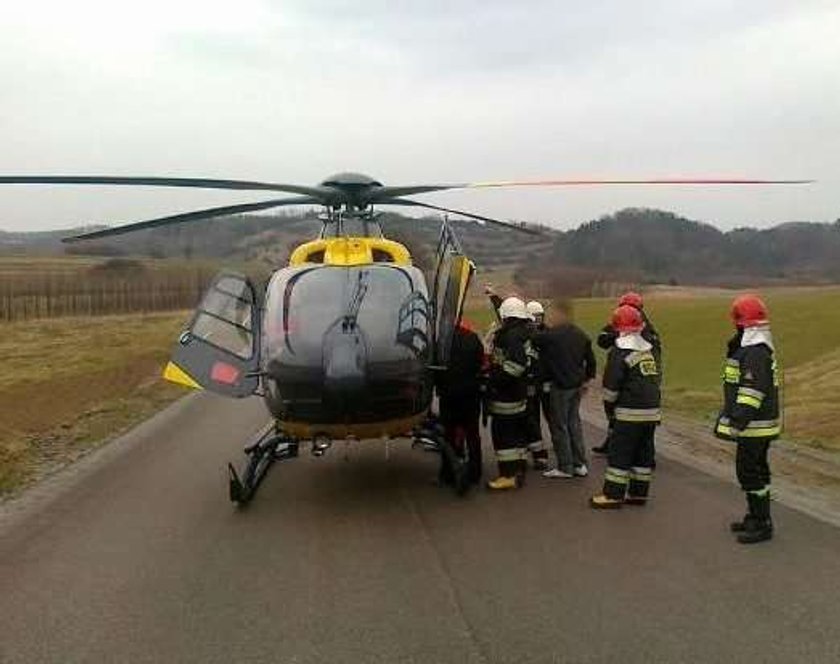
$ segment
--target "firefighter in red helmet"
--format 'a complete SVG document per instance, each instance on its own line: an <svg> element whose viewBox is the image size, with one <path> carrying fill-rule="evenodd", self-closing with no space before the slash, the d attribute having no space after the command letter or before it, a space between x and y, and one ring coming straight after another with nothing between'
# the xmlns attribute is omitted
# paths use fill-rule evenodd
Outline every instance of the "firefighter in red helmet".
<svg viewBox="0 0 840 664"><path fill-rule="evenodd" d="M729 342L723 373L724 389L724 404L716 425L716 435L720 438L736 442L736 474L747 501L747 513L743 520L732 523L731 528L741 543L750 544L768 540L773 537L773 525L770 514L770 470L768 460L769 444L781 434L780 374L775 357L775 348L770 328L769 313L765 304L757 295L744 295L735 299L731 308L731 317L737 332Z"/></svg>
<svg viewBox="0 0 840 664"><path fill-rule="evenodd" d="M618 335L609 352L603 378L604 407L614 425L602 493L591 498L590 505L596 509L620 508L623 504L646 505L648 498L654 460L654 441L656 428L661 418L660 370L653 345L642 335L645 325L643 316L638 308L624 304L613 312L612 325Z"/></svg>
<svg viewBox="0 0 840 664"><path fill-rule="evenodd" d="M661 340L658 333L644 309L644 300L642 295L633 291L628 291L620 296L617 306L629 306L638 310L641 314L645 325L641 335L652 345L661 374L662 364L662 349ZM597 338L596 342L600 348L607 351L612 348L618 335L612 324L608 323L602 329ZM602 444L591 448L595 454L608 455L609 443L612 432L612 422L608 420L608 428L606 437Z"/></svg>

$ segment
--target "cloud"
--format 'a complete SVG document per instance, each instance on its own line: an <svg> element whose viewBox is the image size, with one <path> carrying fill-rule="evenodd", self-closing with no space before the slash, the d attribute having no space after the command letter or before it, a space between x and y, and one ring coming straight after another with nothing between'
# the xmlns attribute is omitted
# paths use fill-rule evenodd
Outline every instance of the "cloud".
<svg viewBox="0 0 840 664"><path fill-rule="evenodd" d="M473 208L483 213L570 225L626 205L657 205L726 226L839 217L840 154L832 142L840 129L840 9L835 1L675 0L512 3L500 0L425 1L247 0L242 3L150 0L137 6L93 0L32 0L9 9L0 28L3 122L0 126L0 172L149 173L241 177L310 182L344 168L366 171L388 182L457 181L554 176L628 176L727 174L817 177L821 184L805 189L749 190L634 189L447 193L429 199ZM47 228L87 221L129 220L185 208L250 198L227 193L78 190L0 189L0 228Z"/></svg>

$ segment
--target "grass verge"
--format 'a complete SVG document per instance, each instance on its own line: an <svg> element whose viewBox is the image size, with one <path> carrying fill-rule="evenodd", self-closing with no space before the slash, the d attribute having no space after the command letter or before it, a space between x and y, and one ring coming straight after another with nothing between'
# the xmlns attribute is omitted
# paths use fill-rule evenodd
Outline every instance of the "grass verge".
<svg viewBox="0 0 840 664"><path fill-rule="evenodd" d="M160 372L168 357L170 347L187 318L186 312L175 313L52 319L0 325L0 356L3 360L0 376L0 496L8 495L69 462L141 421L184 394L184 390L162 381Z"/></svg>

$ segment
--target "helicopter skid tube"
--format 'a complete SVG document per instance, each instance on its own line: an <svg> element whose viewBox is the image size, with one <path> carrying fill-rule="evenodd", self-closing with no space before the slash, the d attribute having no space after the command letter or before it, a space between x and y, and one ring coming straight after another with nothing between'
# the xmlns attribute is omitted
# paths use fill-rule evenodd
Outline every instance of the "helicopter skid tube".
<svg viewBox="0 0 840 664"><path fill-rule="evenodd" d="M248 458L240 476L233 464L228 463L229 483L229 496L231 501L242 507L248 504L254 496L266 474L275 461L280 461L297 457L299 449L299 440L290 437L278 429L274 423L270 423L260 431L253 441L246 445L244 450Z"/></svg>

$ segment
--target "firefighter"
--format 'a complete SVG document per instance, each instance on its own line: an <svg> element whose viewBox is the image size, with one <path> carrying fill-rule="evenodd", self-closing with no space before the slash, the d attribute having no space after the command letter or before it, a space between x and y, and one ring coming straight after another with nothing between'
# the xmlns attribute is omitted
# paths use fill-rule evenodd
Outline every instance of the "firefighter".
<svg viewBox="0 0 840 664"><path fill-rule="evenodd" d="M614 424L602 494L592 497L590 504L595 509L619 508L624 504L645 505L648 499L654 459L654 441L656 428L661 419L660 404L660 382L658 361L651 342L643 337L644 319L639 308L623 304L615 310L612 317L612 325L618 335L609 352L603 378L604 407Z"/></svg>
<svg viewBox="0 0 840 664"><path fill-rule="evenodd" d="M481 387L484 359L484 345L468 321L462 320L454 333L448 367L436 376L436 387L439 399L440 420L444 428L444 435L447 441L461 458L466 458L467 472L470 483L479 483L482 473L482 455L479 422L481 406ZM455 481L452 470L445 454L441 454L440 483L450 485Z"/></svg>
<svg viewBox="0 0 840 664"><path fill-rule="evenodd" d="M530 347L530 362L528 392L528 410L527 449L531 456L534 469L540 471L548 470L548 450L542 435L541 408L547 419L550 410L542 406L546 399L544 386L550 387L550 380L546 378L546 372L544 364L540 359L536 346L532 343ZM533 333L543 332L547 329L545 323L545 311L543 305L537 301L529 301L526 305L526 309L531 319L531 329Z"/></svg>
<svg viewBox="0 0 840 664"><path fill-rule="evenodd" d="M781 434L780 378L770 326L768 308L757 295L745 295L735 299L731 308L731 317L737 332L729 342L723 374L724 388L724 404L716 425L716 435L720 438L736 442L736 474L747 500L747 513L743 520L732 523L731 528L740 543L749 544L770 540L773 535L773 525L770 514L770 470L768 462L769 444Z"/></svg>
<svg viewBox="0 0 840 664"><path fill-rule="evenodd" d="M525 440L527 453L531 456L534 470L543 471L548 468L548 449L542 439L542 429L540 415L541 401L546 402L549 395L542 396L544 370L539 360L539 354L535 347L532 343L529 347L528 397L527 418L527 428L525 432ZM531 323L529 327L532 333L546 330L544 321L545 311L541 303L534 301L529 301L525 306ZM499 312L503 299L496 293L491 284L485 284L485 292L498 318L502 317ZM543 409L547 416L548 411L547 406Z"/></svg>
<svg viewBox="0 0 840 664"><path fill-rule="evenodd" d="M642 295L636 292L630 291L620 296L617 306L632 306L641 312L645 326L641 334L653 347L653 351L656 356L661 373L661 357L662 349L659 335L644 309L644 301ZM618 334L611 324L607 324L602 329L597 338L596 342L599 347L606 351L613 347ZM612 423L608 418L608 428L606 436L602 444L591 449L596 454L607 455L612 429Z"/></svg>
<svg viewBox="0 0 840 664"><path fill-rule="evenodd" d="M488 483L488 488L495 490L517 489L523 484L526 465L527 402L528 372L530 360L529 317L524 301L515 297L509 297L502 301L498 309L501 324L494 336L490 360L488 383L488 407L491 418L491 436L498 464L498 477Z"/></svg>

